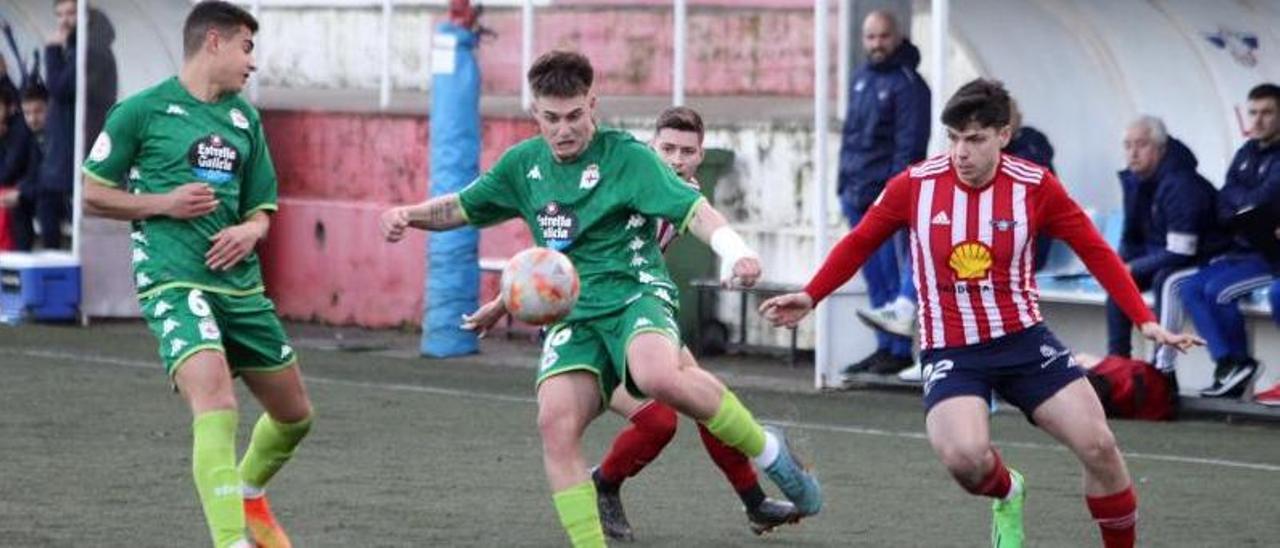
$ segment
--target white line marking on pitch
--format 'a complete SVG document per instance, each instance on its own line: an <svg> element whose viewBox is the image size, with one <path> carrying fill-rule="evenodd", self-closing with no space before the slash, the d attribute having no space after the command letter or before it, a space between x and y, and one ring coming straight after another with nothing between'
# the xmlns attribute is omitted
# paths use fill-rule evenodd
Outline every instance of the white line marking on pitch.
<svg viewBox="0 0 1280 548"><path fill-rule="evenodd" d="M324 384L403 392L418 393L525 404L536 403L535 398L411 384L366 382L311 376L305 376L306 383ZM155 362L103 356L88 355L66 352L29 349L0 349L0 353L38 358L56 359L80 363L89 362L136 368L159 370L159 364ZM920 440L927 440L927 434L917 431L897 431L863 427L792 421L761 419L768 423L795 429ZM1125 458L1187 464L1193 464L1273 472L1280 472L1280 465L1257 463L1220 459L1137 452L1124 452ZM1000 441L996 445L1060 452L1066 452L1066 447L1031 442Z"/></svg>

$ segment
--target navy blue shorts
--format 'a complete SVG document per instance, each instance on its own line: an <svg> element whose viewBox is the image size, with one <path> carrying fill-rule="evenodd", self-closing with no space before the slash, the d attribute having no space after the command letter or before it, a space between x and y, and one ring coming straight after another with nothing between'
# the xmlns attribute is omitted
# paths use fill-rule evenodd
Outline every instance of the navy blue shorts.
<svg viewBox="0 0 1280 548"><path fill-rule="evenodd" d="M960 396L978 396L989 403L993 392L1020 409L1029 420L1037 407L1070 383L1084 376L1084 372L1071 356L1070 351L1041 323L1030 328L986 342L967 346L926 351L921 354L925 412L944 399Z"/></svg>

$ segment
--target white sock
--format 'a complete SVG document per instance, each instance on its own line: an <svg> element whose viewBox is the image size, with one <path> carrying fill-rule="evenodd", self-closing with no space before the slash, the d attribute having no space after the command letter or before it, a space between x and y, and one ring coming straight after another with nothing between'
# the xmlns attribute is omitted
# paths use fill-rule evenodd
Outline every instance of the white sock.
<svg viewBox="0 0 1280 548"><path fill-rule="evenodd" d="M1011 484L1008 493L1001 499L1006 502L1014 500L1021 492L1023 488L1022 483L1018 478L1018 477L1011 474L1010 478Z"/></svg>
<svg viewBox="0 0 1280 548"><path fill-rule="evenodd" d="M265 493L265 489L261 488L253 487L247 484L242 484L242 497L246 499L253 499L262 497Z"/></svg>
<svg viewBox="0 0 1280 548"><path fill-rule="evenodd" d="M230 548L254 548L255 545L244 539L242 539L230 545Z"/></svg>
<svg viewBox="0 0 1280 548"><path fill-rule="evenodd" d="M917 311L917 304L914 302L904 297L898 296L893 303L891 303L892 310L901 318L910 318L914 317Z"/></svg>
<svg viewBox="0 0 1280 548"><path fill-rule="evenodd" d="M752 459L758 468L764 469L771 465L777 458L781 450L781 443L771 431L764 430L765 440L764 448L760 454Z"/></svg>

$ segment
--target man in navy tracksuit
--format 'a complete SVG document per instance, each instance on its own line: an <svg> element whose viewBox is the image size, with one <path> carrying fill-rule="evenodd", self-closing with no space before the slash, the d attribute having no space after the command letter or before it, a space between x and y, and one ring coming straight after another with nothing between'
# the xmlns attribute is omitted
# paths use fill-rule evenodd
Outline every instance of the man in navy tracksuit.
<svg viewBox="0 0 1280 548"><path fill-rule="evenodd" d="M1259 365L1250 354L1244 321L1236 300L1271 283L1276 268L1237 233L1228 252L1216 258L1185 284L1180 293L1198 331L1206 341L1211 357L1216 363L1214 384L1200 394L1209 397L1233 397L1242 394ZM1225 226L1232 226L1239 213L1255 208L1274 208L1280 200L1280 121L1280 87L1273 84L1262 84L1252 89L1248 96L1248 115L1250 138L1237 152L1228 170L1225 183L1219 193L1217 207L1218 221Z"/></svg>
<svg viewBox="0 0 1280 548"><path fill-rule="evenodd" d="M882 191L887 180L912 164L925 158L930 130L930 89L916 70L920 62L920 51L904 37L894 16L886 11L874 11L865 18L863 29L863 46L869 62L857 70L852 79L847 113L842 133L838 190L843 211L852 226L856 225ZM881 307L897 298L901 290L900 265L910 260L904 232L873 255L862 269L867 285L872 306ZM879 331L877 335L877 351L848 368L846 372L869 371L880 373L893 373L912 365L911 338Z"/></svg>
<svg viewBox="0 0 1280 548"><path fill-rule="evenodd" d="M1193 153L1180 141L1169 136L1162 120L1149 116L1142 116L1129 125L1123 138L1128 167L1119 173L1125 213L1120 253L1139 289L1157 289L1156 310L1162 307L1160 290L1171 273L1196 265L1223 248L1221 232L1217 227L1214 206L1217 192L1213 185L1196 171L1197 161ZM1131 358L1131 334L1133 325L1113 301L1107 300L1108 354Z"/></svg>

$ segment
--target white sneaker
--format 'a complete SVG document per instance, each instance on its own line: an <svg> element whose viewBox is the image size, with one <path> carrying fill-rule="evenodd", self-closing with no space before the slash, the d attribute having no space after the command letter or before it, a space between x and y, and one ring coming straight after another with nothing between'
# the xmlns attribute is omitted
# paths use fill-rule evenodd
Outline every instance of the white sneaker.
<svg viewBox="0 0 1280 548"><path fill-rule="evenodd" d="M908 382L919 383L923 381L922 374L922 364L917 360L912 366L898 373L898 378L903 381Z"/></svg>
<svg viewBox="0 0 1280 548"><path fill-rule="evenodd" d="M903 314L892 304L881 307L870 309L860 309L856 311L857 317L866 324L874 329L905 337L913 337L915 330L915 319L914 314Z"/></svg>

